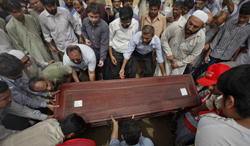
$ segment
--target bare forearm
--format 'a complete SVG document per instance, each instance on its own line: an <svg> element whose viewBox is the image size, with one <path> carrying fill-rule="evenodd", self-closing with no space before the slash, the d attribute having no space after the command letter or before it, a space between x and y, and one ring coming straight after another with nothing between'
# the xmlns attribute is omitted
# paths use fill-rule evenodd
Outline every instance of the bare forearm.
<svg viewBox="0 0 250 146"><path fill-rule="evenodd" d="M159 63L160 68L162 72L163 77L165 74L166 76L166 69L165 71L164 61L163 63Z"/></svg>
<svg viewBox="0 0 250 146"><path fill-rule="evenodd" d="M238 49L231 59L231 61L234 61L238 55L242 47L239 47Z"/></svg>
<svg viewBox="0 0 250 146"><path fill-rule="evenodd" d="M123 61L122 65L121 70L123 69L124 70L126 65L128 61L128 59L124 58Z"/></svg>
<svg viewBox="0 0 250 146"><path fill-rule="evenodd" d="M75 82L80 82L77 74L75 70L71 67L72 69L72 76Z"/></svg>
<svg viewBox="0 0 250 146"><path fill-rule="evenodd" d="M89 77L90 81L95 81L95 71L91 72L93 71L90 72L89 70Z"/></svg>
<svg viewBox="0 0 250 146"><path fill-rule="evenodd" d="M111 139L118 139L118 125L119 124L115 123L113 125L112 135L111 133Z"/></svg>
<svg viewBox="0 0 250 146"><path fill-rule="evenodd" d="M71 81L72 75L67 75L66 82L66 83L70 83Z"/></svg>
<svg viewBox="0 0 250 146"><path fill-rule="evenodd" d="M109 51L110 57L113 56L112 53L112 46L109 46Z"/></svg>

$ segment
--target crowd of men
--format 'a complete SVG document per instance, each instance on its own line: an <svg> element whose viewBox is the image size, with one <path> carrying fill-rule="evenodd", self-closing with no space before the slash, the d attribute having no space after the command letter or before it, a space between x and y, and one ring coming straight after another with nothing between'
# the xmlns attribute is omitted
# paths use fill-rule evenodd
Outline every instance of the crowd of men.
<svg viewBox="0 0 250 146"><path fill-rule="evenodd" d="M53 114L53 109L58 107L55 103L55 95L61 91L56 91L56 86L61 83L118 79L192 74L197 84L197 88L203 104L190 110L182 115L177 122L176 139L175 144L179 146L195 143L195 145L250 145L250 64L250 9L250 0L241 0L237 6L230 0L195 0L174 1L171 12L166 13L165 9L166 3L160 0L140 0L133 11L133 0L112 0L112 6L96 3L96 0L0 0L0 134L0 145L56 145L72 137L85 128L85 121L76 114L70 114L61 124L56 120L57 116ZM121 137L125 140L121 143L118 139L118 122L111 116L113 127L109 146L128 145L154 146L153 142L148 138L142 137L141 126L132 118L123 123Z"/></svg>

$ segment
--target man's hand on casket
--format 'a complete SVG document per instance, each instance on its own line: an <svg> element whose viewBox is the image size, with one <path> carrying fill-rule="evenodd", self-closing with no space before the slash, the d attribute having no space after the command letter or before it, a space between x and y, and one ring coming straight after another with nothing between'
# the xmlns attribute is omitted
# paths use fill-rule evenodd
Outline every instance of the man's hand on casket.
<svg viewBox="0 0 250 146"><path fill-rule="evenodd" d="M46 107L52 111L55 110L53 109L59 107L59 105L57 105L47 104Z"/></svg>
<svg viewBox="0 0 250 146"><path fill-rule="evenodd" d="M56 90L58 91L50 92L49 97L54 98L55 98L55 95L60 92L60 90Z"/></svg>

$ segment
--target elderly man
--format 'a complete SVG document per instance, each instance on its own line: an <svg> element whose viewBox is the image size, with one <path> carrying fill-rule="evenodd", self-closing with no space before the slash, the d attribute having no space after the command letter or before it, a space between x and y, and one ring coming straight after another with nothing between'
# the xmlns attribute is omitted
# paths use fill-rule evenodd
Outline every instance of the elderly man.
<svg viewBox="0 0 250 146"><path fill-rule="evenodd" d="M177 22L184 23L186 22L186 19L182 16L181 12L182 14L182 10L184 6L184 3L181 1L176 1L175 3L174 1L173 8L172 12L168 13L166 20L167 20L167 26L169 26L174 23L179 23ZM182 21L184 22L180 22L181 21Z"/></svg>
<svg viewBox="0 0 250 146"><path fill-rule="evenodd" d="M250 26L250 11L249 6L250 8L250 2L246 2L248 3L243 4L241 8L239 18L231 21L226 22L217 34L210 45L205 57L204 58L204 62L205 64L201 66L199 70L195 76L195 79L201 74L205 71L206 71L209 66L213 64L218 62L229 61L234 61L238 54L241 48L250 35L249 36Z"/></svg>
<svg viewBox="0 0 250 146"><path fill-rule="evenodd" d="M109 52L111 60L110 64L111 74L111 79L118 79L119 77L119 72L121 68L123 60L123 54L127 48L130 40L133 35L138 31L138 25L139 27L138 21L136 21L133 17L132 19L133 13L133 9L129 6L124 6L120 11L120 18L117 19L110 23L109 27L110 33L109 42ZM125 70L125 76L129 75L128 74L128 71L130 67L130 63L129 61Z"/></svg>
<svg viewBox="0 0 250 146"><path fill-rule="evenodd" d="M69 46L66 50L66 52L63 57L63 63L64 65L68 65L72 67L79 73L80 69L81 70L85 71L86 75L87 73L90 81L95 81L95 73L96 61L96 57L94 51L89 47L87 45L77 44L78 45L73 45Z"/></svg>
<svg viewBox="0 0 250 146"><path fill-rule="evenodd" d="M124 57L122 66L119 74L122 79L126 78L125 77L124 74L124 70L127 63L131 55L132 55L132 61L131 70L129 76L131 78L135 78L136 76L136 72L138 65L141 60L143 61L145 65L145 69L144 76L146 77L150 77L152 76L153 68L152 69L153 65L152 50L156 50L157 57L156 59L158 62L161 69L163 75L167 75L164 66L164 60L163 58L160 39L154 34L154 27L150 25L145 25L142 30L142 32L137 32L131 39L127 49L123 55Z"/></svg>
<svg viewBox="0 0 250 146"><path fill-rule="evenodd" d="M103 73L102 74L104 80L110 79L109 68L109 59L107 54L109 46L109 27L107 23L99 17L100 17L101 9L98 3L92 2L91 2L86 9L88 14L88 17L83 20L82 31L82 35L85 40L86 44L87 45L91 47L95 53L97 63L96 66L95 72L96 76L95 79L99 81L99 73Z"/></svg>
<svg viewBox="0 0 250 146"><path fill-rule="evenodd" d="M75 9L75 10L78 12L73 15L73 16L77 21L80 25L81 27L82 25L81 14L85 8L84 7L84 3L83 5L82 0L73 0L73 5Z"/></svg>
<svg viewBox="0 0 250 146"><path fill-rule="evenodd" d="M78 43L78 42L82 44L84 43L84 41L81 35L81 31L80 24L77 22L69 11L63 8L59 7L56 6L56 0L41 0L41 1L45 7L46 10L45 10L39 15L40 23L43 33L45 39L49 44L52 50L55 54L59 54L58 49L59 50L61 55L65 52L68 45L68 44L73 43ZM55 48L52 43L52 39L54 40L58 50Z"/></svg>
<svg viewBox="0 0 250 146"><path fill-rule="evenodd" d="M51 59L48 46L43 42L42 37L41 30L39 25L32 16L24 14L21 10L21 6L18 0L4 0L3 2L3 6L7 12L13 16L9 22L6 26L7 31L15 47L15 49L19 50L27 54L31 55L37 59L43 61L50 61Z"/></svg>
<svg viewBox="0 0 250 146"><path fill-rule="evenodd" d="M163 34L161 40L163 48L164 53L163 54L165 62L165 68L168 76L169 75L178 75L183 74L184 71L188 63L192 62L200 53L205 44L205 35L202 29L207 21L208 17L208 15L204 12L200 10L197 10L188 20L186 24L185 23L179 24L173 24L166 29ZM161 70L160 70L159 66L157 66L155 71L154 76L162 76Z"/></svg>

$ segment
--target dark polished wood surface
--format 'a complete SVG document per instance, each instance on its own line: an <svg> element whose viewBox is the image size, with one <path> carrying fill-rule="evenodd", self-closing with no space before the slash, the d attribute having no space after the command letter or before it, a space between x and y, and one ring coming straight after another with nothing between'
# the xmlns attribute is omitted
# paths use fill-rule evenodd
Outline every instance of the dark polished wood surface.
<svg viewBox="0 0 250 146"><path fill-rule="evenodd" d="M65 117L71 113L77 113L83 117L89 126L99 126L108 124L110 120L110 116L113 115L115 119L121 120L130 117L134 114L136 119L155 116L164 115L174 110L180 109L182 108L195 106L200 104L200 100L193 79L191 75L175 75L177 76L157 77L153 77L118 80L99 81L89 82L59 84L58 89L62 91L56 96L56 104L60 104L60 108L55 108L54 113L59 115L58 120L61 122ZM76 105L77 102L83 105ZM185 96L185 89L187 94Z"/></svg>

